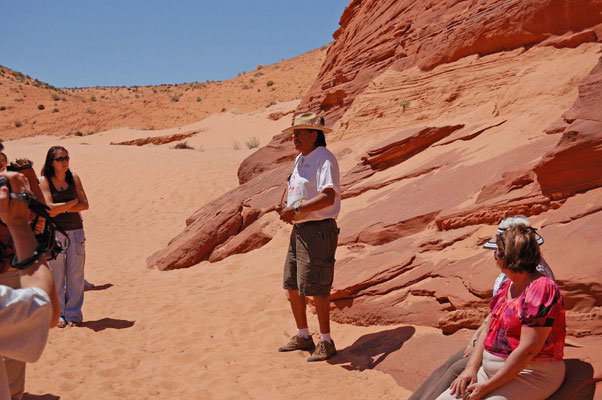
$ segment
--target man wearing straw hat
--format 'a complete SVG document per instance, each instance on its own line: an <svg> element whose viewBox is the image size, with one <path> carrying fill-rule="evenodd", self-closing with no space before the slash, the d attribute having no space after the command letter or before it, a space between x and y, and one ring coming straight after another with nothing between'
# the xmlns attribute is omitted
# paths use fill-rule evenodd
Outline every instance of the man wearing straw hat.
<svg viewBox="0 0 602 400"><path fill-rule="evenodd" d="M286 207L283 203L277 207L282 221L293 224L287 255L284 267L283 288L287 291L292 311L297 327L297 332L284 347L279 347L279 351L307 350L312 353L307 361L325 361L336 354L335 345L330 335L329 311L330 307L329 297L334 275L335 256L339 230L335 220L340 210L340 191L339 168L336 158L326 147L325 134L332 130L323 126L325 121L314 113L308 112L296 117L292 126L282 131L292 134L295 149L301 153L296 158L292 173L288 180L288 193ZM306 296L313 297L320 329L320 338L316 347L309 333L306 312Z"/></svg>

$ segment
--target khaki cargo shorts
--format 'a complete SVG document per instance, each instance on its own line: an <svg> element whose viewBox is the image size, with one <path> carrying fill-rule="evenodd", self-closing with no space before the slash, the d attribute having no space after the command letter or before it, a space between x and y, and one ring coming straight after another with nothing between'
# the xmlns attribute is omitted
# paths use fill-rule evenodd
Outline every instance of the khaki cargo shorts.
<svg viewBox="0 0 602 400"><path fill-rule="evenodd" d="M291 233L287 255L284 267L283 286L284 290L298 290L301 296L329 296L333 281L334 273L335 256L338 240L339 229L334 219L319 220L295 224Z"/></svg>

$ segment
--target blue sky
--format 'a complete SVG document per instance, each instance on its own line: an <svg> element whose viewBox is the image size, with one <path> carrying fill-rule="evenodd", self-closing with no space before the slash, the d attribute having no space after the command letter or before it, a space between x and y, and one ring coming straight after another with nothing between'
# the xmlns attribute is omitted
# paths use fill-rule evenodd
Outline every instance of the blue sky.
<svg viewBox="0 0 602 400"><path fill-rule="evenodd" d="M296 56L329 43L348 0L306 0L301 2L285 0L222 0L214 1L196 0L149 1L133 0L67 1L20 0L4 3L0 9L0 64L59 87L151 85L155 84L230 79L240 72L254 70L258 64L267 65Z"/></svg>

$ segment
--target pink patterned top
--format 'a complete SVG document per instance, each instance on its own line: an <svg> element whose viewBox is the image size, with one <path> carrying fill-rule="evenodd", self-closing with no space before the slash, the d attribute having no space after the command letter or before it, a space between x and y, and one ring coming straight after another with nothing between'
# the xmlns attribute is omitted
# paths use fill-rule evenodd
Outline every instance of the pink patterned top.
<svg viewBox="0 0 602 400"><path fill-rule="evenodd" d="M558 287L555 282L545 277L540 277L529 284L520 296L512 300L508 300L508 292L511 283L509 279L504 281L490 303L491 318L490 327L484 342L485 350L492 354L506 358L518 345L520 341L521 326L536 327L553 327L541 351L534 357L533 361L559 361L563 359L563 355L565 335L565 311L562 296Z"/></svg>

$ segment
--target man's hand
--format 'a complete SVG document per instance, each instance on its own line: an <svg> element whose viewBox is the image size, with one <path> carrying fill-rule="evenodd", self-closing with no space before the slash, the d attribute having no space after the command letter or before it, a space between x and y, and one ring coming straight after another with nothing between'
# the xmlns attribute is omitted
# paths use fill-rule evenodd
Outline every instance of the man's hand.
<svg viewBox="0 0 602 400"><path fill-rule="evenodd" d="M0 218L9 228L12 226L21 226L28 225L30 213L28 207L22 202L14 198L10 197L8 187L2 187L0 190ZM0 176L5 177L9 182L13 193L27 192L32 193L28 182L24 175L16 172L2 172Z"/></svg>
<svg viewBox="0 0 602 400"><path fill-rule="evenodd" d="M33 165L33 162L30 160L26 158L17 158L10 164L13 166L18 168L19 167L24 167L25 169L25 166L30 167L34 166Z"/></svg>
<svg viewBox="0 0 602 400"><path fill-rule="evenodd" d="M281 205L280 207L280 211L277 207L277 211L279 211L281 220L287 223L292 223L293 219L295 215L295 212L293 207L284 207L283 209Z"/></svg>

